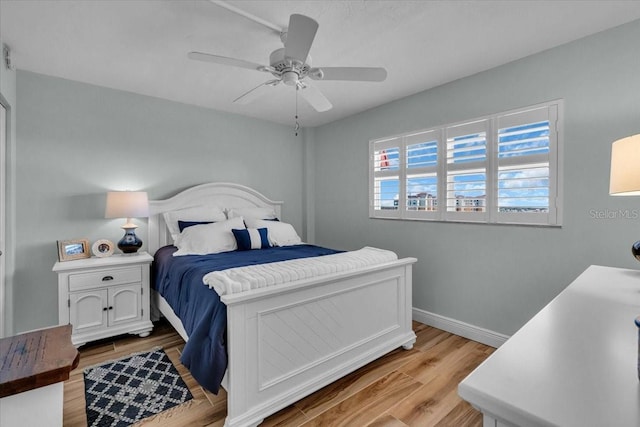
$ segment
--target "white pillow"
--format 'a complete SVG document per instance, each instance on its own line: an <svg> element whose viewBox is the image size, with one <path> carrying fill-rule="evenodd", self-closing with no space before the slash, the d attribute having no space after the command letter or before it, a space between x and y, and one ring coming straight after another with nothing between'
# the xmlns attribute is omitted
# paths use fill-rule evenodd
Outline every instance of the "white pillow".
<svg viewBox="0 0 640 427"><path fill-rule="evenodd" d="M219 221L225 221L227 218L222 208L213 205L211 206L198 206L174 211L166 212L163 214L166 225L174 241L180 233L178 221L218 222Z"/></svg>
<svg viewBox="0 0 640 427"><path fill-rule="evenodd" d="M274 209L271 207L246 207L244 208L231 208L227 210L227 214L228 218L241 217L255 219L273 219L277 218Z"/></svg>
<svg viewBox="0 0 640 427"><path fill-rule="evenodd" d="M233 251L237 249L237 243L231 230L245 228L243 217L231 219L210 224L197 225L186 228L177 237L174 244L178 249L172 256L195 255L202 255Z"/></svg>
<svg viewBox="0 0 640 427"><path fill-rule="evenodd" d="M293 226L290 224L279 221L271 221L259 219L246 218L245 222L248 228L267 228L268 232L269 240L272 246L287 246L301 244L303 243L301 239L296 232Z"/></svg>

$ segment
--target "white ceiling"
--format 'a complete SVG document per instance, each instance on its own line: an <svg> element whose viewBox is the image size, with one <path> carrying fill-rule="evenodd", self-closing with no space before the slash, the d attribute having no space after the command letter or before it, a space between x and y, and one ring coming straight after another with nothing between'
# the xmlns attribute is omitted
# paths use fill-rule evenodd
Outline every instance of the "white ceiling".
<svg viewBox="0 0 640 427"><path fill-rule="evenodd" d="M15 68L249 116L292 125L295 112L295 89L282 85L273 88L273 96L261 98L249 105L233 104L235 98L270 78L270 74L187 59L187 51L199 51L237 58L267 65L270 52L283 46L276 33L266 27L205 0L0 0L0 36L10 47ZM310 52L314 66L382 66L388 70L388 79L382 83L318 81L314 82L335 107L320 114L299 99L300 125L309 127L324 124L368 109L640 18L640 1L505 1L374 1L370 0L326 1L231 1L227 3L285 28L292 13L301 13L318 21L319 29Z"/></svg>

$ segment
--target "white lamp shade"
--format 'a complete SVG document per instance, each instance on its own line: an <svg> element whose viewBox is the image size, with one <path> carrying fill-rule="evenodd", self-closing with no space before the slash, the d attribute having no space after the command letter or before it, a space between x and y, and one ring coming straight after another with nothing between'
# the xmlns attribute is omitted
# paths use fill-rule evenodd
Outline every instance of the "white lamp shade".
<svg viewBox="0 0 640 427"><path fill-rule="evenodd" d="M640 134L632 136L615 141L612 145L611 160L610 187L610 195L631 195L635 196L640 195Z"/></svg>
<svg viewBox="0 0 640 427"><path fill-rule="evenodd" d="M146 192L123 191L107 192L105 215L105 218L133 218L148 217L149 213L148 197Z"/></svg>

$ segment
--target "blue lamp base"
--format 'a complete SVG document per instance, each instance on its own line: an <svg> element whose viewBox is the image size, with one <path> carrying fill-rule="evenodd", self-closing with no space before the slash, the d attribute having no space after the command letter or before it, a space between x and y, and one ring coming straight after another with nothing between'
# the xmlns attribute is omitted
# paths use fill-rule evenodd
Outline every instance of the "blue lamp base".
<svg viewBox="0 0 640 427"><path fill-rule="evenodd" d="M632 246L632 253L636 260L640 261L640 241L636 241Z"/></svg>
<svg viewBox="0 0 640 427"><path fill-rule="evenodd" d="M125 254L132 254L137 252L141 248L143 241L139 239L135 233L135 228L127 228L123 227L125 230L125 234L121 240L117 243L117 247Z"/></svg>

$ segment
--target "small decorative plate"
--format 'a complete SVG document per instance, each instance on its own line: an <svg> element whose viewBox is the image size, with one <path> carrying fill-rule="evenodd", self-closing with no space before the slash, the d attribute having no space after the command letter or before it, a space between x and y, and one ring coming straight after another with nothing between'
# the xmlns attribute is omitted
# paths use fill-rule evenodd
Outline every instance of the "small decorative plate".
<svg viewBox="0 0 640 427"><path fill-rule="evenodd" d="M108 257L112 255L114 251L114 243L106 239L102 239L95 242L92 246L92 250L93 254L97 257Z"/></svg>

